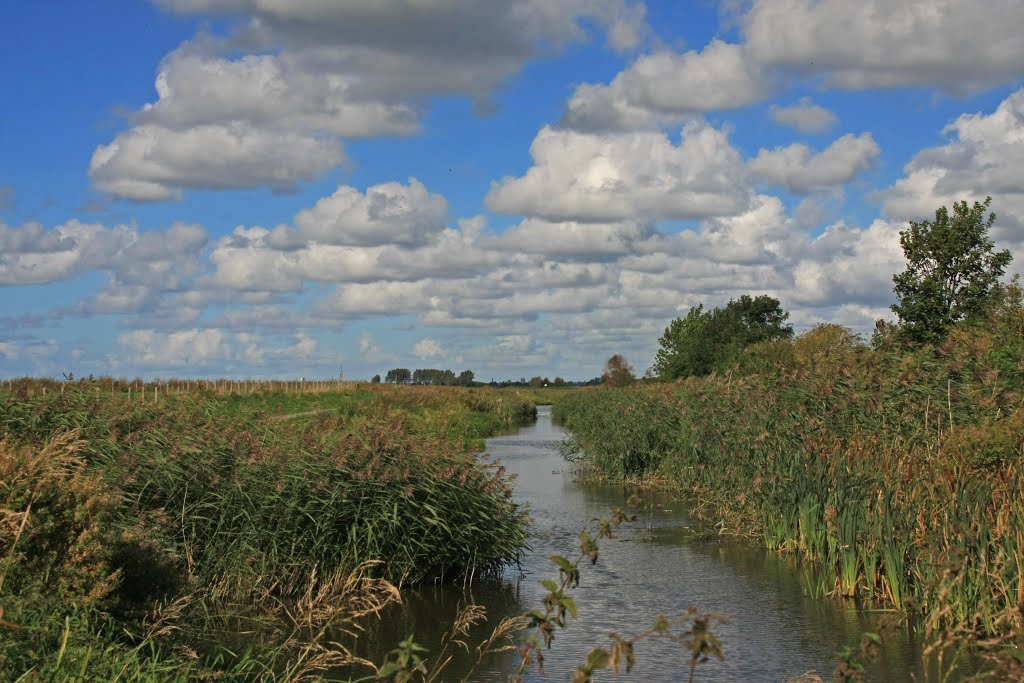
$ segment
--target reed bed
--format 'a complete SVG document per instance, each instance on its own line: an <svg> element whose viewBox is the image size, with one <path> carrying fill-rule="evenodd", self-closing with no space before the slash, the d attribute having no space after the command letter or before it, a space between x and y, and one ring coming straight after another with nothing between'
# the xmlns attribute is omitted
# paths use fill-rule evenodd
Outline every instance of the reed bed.
<svg viewBox="0 0 1024 683"><path fill-rule="evenodd" d="M747 538L794 557L804 568L810 594L855 598L869 605L921 612L931 639L986 644L990 653L1020 653L1024 602L1024 406L1024 338L1019 311L1017 317L992 320L987 328L959 329L940 347L907 352L881 343L869 348L834 329L822 327L791 342L774 342L755 351L731 373L667 384L573 392L555 405L555 414L572 431L565 454L593 478L666 480L688 493L696 512L728 534Z"/></svg>
<svg viewBox="0 0 1024 683"><path fill-rule="evenodd" d="M164 392L145 401L99 382L13 382L10 392L0 391L0 680L188 680L225 675L243 680L292 680L355 662L346 650L322 639L397 598L394 586L429 580L466 580L515 562L526 541L526 516L513 501L505 471L476 453L480 439L535 414L533 405L513 394L474 390L343 387L337 391L293 394L275 389L252 394Z"/></svg>

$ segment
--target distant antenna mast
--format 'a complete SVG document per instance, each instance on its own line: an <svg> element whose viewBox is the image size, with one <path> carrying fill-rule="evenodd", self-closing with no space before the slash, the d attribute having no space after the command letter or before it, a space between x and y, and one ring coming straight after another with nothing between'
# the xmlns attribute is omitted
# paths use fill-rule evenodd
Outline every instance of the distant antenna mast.
<svg viewBox="0 0 1024 683"><path fill-rule="evenodd" d="M339 381L343 381L344 379L343 365L339 365L339 376L338 374Z"/></svg>

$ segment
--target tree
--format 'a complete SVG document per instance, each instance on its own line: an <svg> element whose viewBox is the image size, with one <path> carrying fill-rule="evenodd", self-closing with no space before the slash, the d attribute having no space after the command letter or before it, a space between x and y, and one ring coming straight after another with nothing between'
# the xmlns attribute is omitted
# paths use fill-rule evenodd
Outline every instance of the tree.
<svg viewBox="0 0 1024 683"><path fill-rule="evenodd" d="M793 335L792 325L785 324L790 315L782 309L779 300L766 294L754 297L743 295L738 299L732 300L724 307L705 312L703 303L690 310L685 318L675 318L659 340L660 346L651 370L661 379L675 379L694 375L699 376L730 367L738 360L743 350L753 344L780 339L790 339Z"/></svg>
<svg viewBox="0 0 1024 683"><path fill-rule="evenodd" d="M410 382L412 374L407 368L397 368L388 371L385 378L385 382L390 383L400 383L404 384Z"/></svg>
<svg viewBox="0 0 1024 683"><path fill-rule="evenodd" d="M908 229L900 232L900 242L907 260L907 270L893 276L894 290L899 302L890 307L900 319L902 336L916 343L934 343L940 341L951 326L961 321L973 322L981 319L987 312L993 292L1012 257L1007 249L996 253L988 232L996 218L994 213L985 214L992 201L988 196L983 204L976 201L970 207L965 200L954 204L952 217L944 206L936 210L934 221L911 222Z"/></svg>
<svg viewBox="0 0 1024 683"><path fill-rule="evenodd" d="M375 374L370 382L376 384L381 382L381 377L379 374Z"/></svg>
<svg viewBox="0 0 1024 683"><path fill-rule="evenodd" d="M704 312L702 303L696 307L691 308L686 317L672 320L659 341L660 347L656 355L652 369L657 376L663 379L673 379L686 376L708 374L711 370L709 350L704 348L705 336L704 331L711 317Z"/></svg>
<svg viewBox="0 0 1024 683"><path fill-rule="evenodd" d="M475 374L472 370L465 370L459 374L459 375L456 383L460 386L472 386L474 382Z"/></svg>
<svg viewBox="0 0 1024 683"><path fill-rule="evenodd" d="M601 382L607 386L627 386L635 381L635 376L633 368L621 354L615 354L609 358L606 362L604 370L601 376Z"/></svg>

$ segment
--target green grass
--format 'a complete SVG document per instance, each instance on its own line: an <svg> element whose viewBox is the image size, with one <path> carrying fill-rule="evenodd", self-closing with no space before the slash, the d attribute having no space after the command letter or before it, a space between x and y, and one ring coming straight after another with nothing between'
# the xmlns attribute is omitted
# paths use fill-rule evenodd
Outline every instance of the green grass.
<svg viewBox="0 0 1024 683"><path fill-rule="evenodd" d="M811 333L790 343L789 362L676 383L572 392L555 405L555 414L572 431L566 454L590 477L664 481L686 493L698 513L730 533L793 556L805 567L809 593L855 597L864 603L923 612L931 637L977 642L1019 637L1024 601L1021 550L1024 545L1024 359L1017 334L1024 318L1019 310L1013 320L992 320L987 327L958 329L942 347L908 351L895 348L855 346L821 352L821 337Z"/></svg>
<svg viewBox="0 0 1024 683"><path fill-rule="evenodd" d="M264 391L244 394L209 391L175 393L164 384L159 401L152 386L144 404L137 386L130 399L125 387L104 379L93 383L17 382L0 399L0 679L49 680L184 680L221 671L246 680L287 679L300 669L336 666L346 658L315 638L352 616L324 606L353 573L364 577L368 605L389 601L388 586L434 580L459 580L497 570L516 560L526 541L526 519L502 470L477 454L483 438L536 415L534 405L515 393L482 390L344 385L315 393ZM306 601L316 604L303 631L292 613ZM235 632L258 634L230 647Z"/></svg>

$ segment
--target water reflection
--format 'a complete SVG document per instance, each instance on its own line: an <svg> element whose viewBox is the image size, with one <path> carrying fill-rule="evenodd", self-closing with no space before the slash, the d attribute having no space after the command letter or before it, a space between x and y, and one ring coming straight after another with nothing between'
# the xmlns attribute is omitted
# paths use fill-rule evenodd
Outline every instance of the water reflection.
<svg viewBox="0 0 1024 683"><path fill-rule="evenodd" d="M549 681L567 681L592 646L607 644L609 632L629 636L647 629L660 612L674 617L692 606L727 615L731 622L718 628L726 659L703 665L697 673L700 681L782 681L813 671L830 680L837 653L845 645L856 647L863 632L880 630L879 613L858 612L855 605L808 598L801 584L799 568L786 558L738 544L699 541L681 504L662 495L647 494L640 520L621 530L616 539L602 541L599 563L583 567L580 588L575 592L581 619L557 634L553 649L544 652ZM409 633L435 653L459 609L471 600L487 608L489 622L475 628L467 640L471 645L483 641L500 619L539 607L544 591L538 581L558 574L547 558L554 553L575 557L579 533L595 516L607 516L614 506L622 506L630 492L621 486L583 485L574 482L557 449L564 432L550 420L550 410L541 408L536 424L488 441L488 452L516 475L517 496L530 508L533 550L524 559L521 571L511 571L499 580L479 581L471 587L433 586L407 592L405 604L395 608L360 638L360 651L375 661ZM879 660L868 667L867 680L899 683L921 677L919 647L908 628L904 624L885 632L886 645ZM664 640L646 640L636 645L637 665L629 679L651 682L680 680L686 656L679 646ZM492 657L471 675L473 681L505 681L519 662L515 651ZM439 680L461 681L474 656L459 652Z"/></svg>

